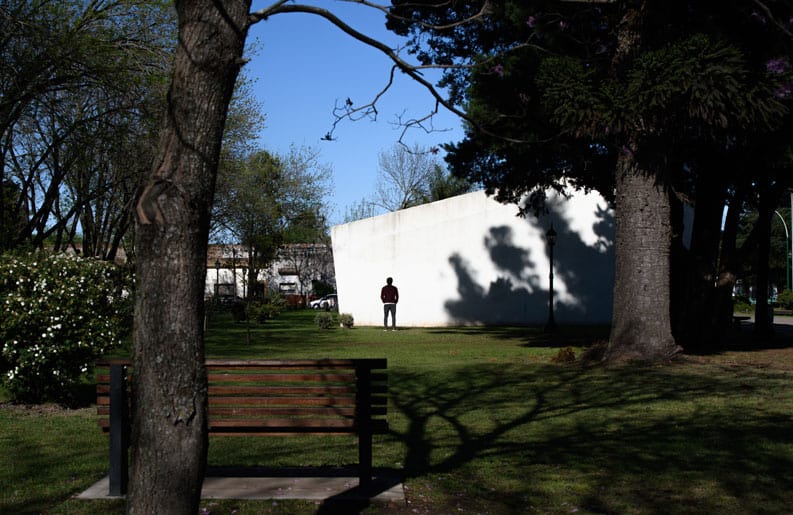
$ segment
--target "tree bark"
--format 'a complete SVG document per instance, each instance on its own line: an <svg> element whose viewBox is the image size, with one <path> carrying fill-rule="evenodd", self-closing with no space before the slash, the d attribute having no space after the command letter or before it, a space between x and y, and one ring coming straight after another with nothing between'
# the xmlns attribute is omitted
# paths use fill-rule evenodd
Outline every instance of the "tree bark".
<svg viewBox="0 0 793 515"><path fill-rule="evenodd" d="M698 175L695 190L693 225L689 250L684 253L684 258L673 269L673 277L679 286L673 297L673 324L676 341L688 351L713 351L720 345L722 332L717 310L714 308L716 300L716 285L719 268L719 251L722 244L722 234L721 227L730 173L729 163L712 158L709 164L710 168L703 168Z"/></svg>
<svg viewBox="0 0 793 515"><path fill-rule="evenodd" d="M220 147L228 105L240 67L247 27L250 0L225 1L196 0L175 2L179 20L179 43L176 52L166 115L151 176L140 194L136 209L136 268L138 284L135 311L133 366L134 387L133 466L127 509L129 513L195 514L198 508L206 460L207 441L206 422L206 379L203 344L203 299L210 206L213 198Z"/></svg>
<svg viewBox="0 0 793 515"><path fill-rule="evenodd" d="M774 214L774 209L777 204L777 196L769 184L770 180L767 175L759 184L758 213L756 222L757 240L757 247L755 269L756 278L755 291L755 315L754 332L757 337L764 338L771 336L774 332L773 325L773 319L769 302L770 287L769 264L771 225Z"/></svg>
<svg viewBox="0 0 793 515"><path fill-rule="evenodd" d="M616 172L616 253L613 322L610 340L604 356L606 362L629 361L644 361L649 362L666 361L680 351L672 336L670 313L670 256L671 234L670 201L665 187L656 180L656 175L641 168L634 158L634 153L627 147L618 160Z"/></svg>
<svg viewBox="0 0 793 515"><path fill-rule="evenodd" d="M742 265L737 246L737 237L740 220L740 215L744 207L744 199L749 185L738 183L735 188L735 192L729 203L722 236L722 242L719 259L719 272L713 309L713 316L717 327L720 331L720 340L724 339L728 329L732 325L733 307L732 293L736 284L737 278L742 270Z"/></svg>
<svg viewBox="0 0 793 515"><path fill-rule="evenodd" d="M634 127L626 129L625 141L617 161L615 173L615 209L616 213L615 278L612 330L603 358L607 362L635 361L650 362L666 361L680 351L671 333L670 292L671 206L666 186L657 174L643 166L637 158L641 137L648 130L637 123ZM627 2L620 7L624 10L617 31L617 47L611 63L610 78L617 83L622 83L626 67L641 52L644 21L647 15L647 1Z"/></svg>

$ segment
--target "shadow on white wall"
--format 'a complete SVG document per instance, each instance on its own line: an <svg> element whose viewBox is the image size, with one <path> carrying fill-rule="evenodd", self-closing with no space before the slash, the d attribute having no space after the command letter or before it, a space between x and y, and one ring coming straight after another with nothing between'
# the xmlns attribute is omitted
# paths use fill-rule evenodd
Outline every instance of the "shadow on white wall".
<svg viewBox="0 0 793 515"><path fill-rule="evenodd" d="M549 265L544 233L552 224L558 235L554 253L555 318L560 324L590 324L609 323L611 318L614 272L614 217L606 202L597 194L574 193L570 198L549 195L548 212L538 218L518 218L516 206L500 204L479 191L442 201L334 227L332 233L340 311L353 314L356 325L382 325L382 308L378 300L380 288L391 275L400 290L397 321L402 326L495 325L541 325L547 320L549 292Z"/></svg>

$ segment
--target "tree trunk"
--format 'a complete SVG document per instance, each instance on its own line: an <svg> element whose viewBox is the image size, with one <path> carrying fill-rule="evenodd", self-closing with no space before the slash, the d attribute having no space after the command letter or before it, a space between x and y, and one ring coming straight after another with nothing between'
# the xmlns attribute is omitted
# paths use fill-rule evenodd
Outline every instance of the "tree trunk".
<svg viewBox="0 0 793 515"><path fill-rule="evenodd" d="M713 309L713 316L716 326L719 330L719 336L722 341L732 324L733 308L732 294L739 274L742 270L737 247L737 237L741 211L745 205L743 199L749 185L739 184L735 186L735 193L729 203L722 236L722 242L719 259L719 272Z"/></svg>
<svg viewBox="0 0 793 515"><path fill-rule="evenodd" d="M136 211L136 245L138 293L136 297L133 359L134 389L133 468L127 508L129 513L195 514L198 508L206 460L206 378L203 347L203 297L210 207L214 191L219 152L228 105L241 64L250 0L226 1L196 0L176 2L179 24L179 44L176 51L167 112L152 173L138 200Z"/></svg>
<svg viewBox="0 0 793 515"><path fill-rule="evenodd" d="M756 278L755 291L756 302L754 331L756 336L763 338L773 335L773 319L769 302L770 285L769 274L769 265L771 226L777 199L767 182L771 180L766 178L764 183L760 185L760 189L757 209L758 213L756 224L757 238L757 247L755 269Z"/></svg>
<svg viewBox="0 0 793 515"><path fill-rule="evenodd" d="M670 202L665 187L658 183L655 175L641 168L634 158L634 153L626 148L618 160L616 172L616 252L613 324L609 343L603 359L608 362L625 361L666 361L680 351L672 336L670 314L670 256L671 234Z"/></svg>
<svg viewBox="0 0 793 515"><path fill-rule="evenodd" d="M719 159L711 159L710 168L700 170L696 185L693 224L689 249L685 257L673 270L673 277L677 277L679 288L673 298L673 317L676 341L688 351L713 351L720 343L721 332L714 308L716 296L716 282L719 268L718 263L722 232L721 227L727 191L728 164Z"/></svg>

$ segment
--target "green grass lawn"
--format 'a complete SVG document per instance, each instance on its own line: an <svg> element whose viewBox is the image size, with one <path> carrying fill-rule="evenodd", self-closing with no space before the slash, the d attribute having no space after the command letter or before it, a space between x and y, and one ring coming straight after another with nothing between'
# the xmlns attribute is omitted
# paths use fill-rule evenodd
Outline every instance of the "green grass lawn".
<svg viewBox="0 0 793 515"><path fill-rule="evenodd" d="M553 338L531 328L408 328L394 333L375 328L319 330L313 322L314 312L300 310L248 330L222 317L209 322L207 356L215 358L388 357L391 434L375 437L374 465L399 470L404 476L408 506L369 506L366 513L789 513L793 504L793 371L788 348L729 352L718 356L692 357L672 366L631 368L591 369L552 362L561 348L571 346L578 355L583 347L608 336L603 328L565 328ZM93 410L25 409L6 406L0 408L0 513L122 513L123 504L69 499L107 473L107 442L97 429ZM267 438L210 438L211 465L341 465L356 462L355 441L345 437ZM201 506L213 513L314 513L319 507L309 502L204 502Z"/></svg>

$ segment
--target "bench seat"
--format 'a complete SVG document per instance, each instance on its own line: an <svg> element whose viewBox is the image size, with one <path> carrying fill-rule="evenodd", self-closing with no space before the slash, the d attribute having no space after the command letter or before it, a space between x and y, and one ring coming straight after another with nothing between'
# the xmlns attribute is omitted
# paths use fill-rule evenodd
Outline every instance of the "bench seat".
<svg viewBox="0 0 793 515"><path fill-rule="evenodd" d="M214 436L235 436L334 435L358 434L359 464L359 479L361 486L369 486L372 478L372 434L387 434L387 359L331 359L301 360L206 360L208 384L208 432ZM110 434L110 495L125 495L127 480L127 461L131 420L131 389L135 382L129 360L111 359L97 362L97 406L99 428Z"/></svg>

